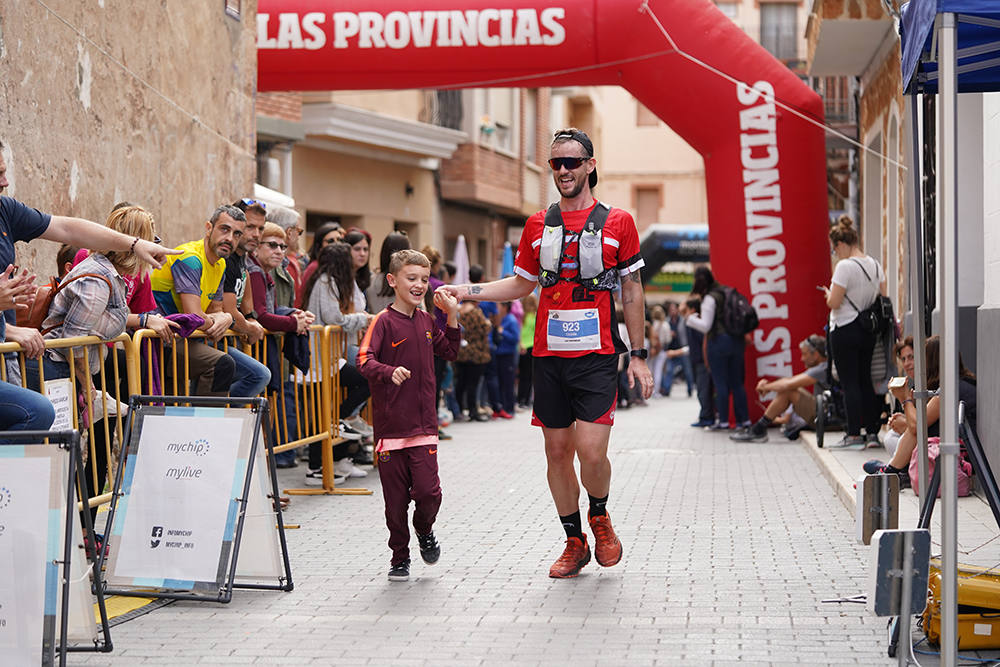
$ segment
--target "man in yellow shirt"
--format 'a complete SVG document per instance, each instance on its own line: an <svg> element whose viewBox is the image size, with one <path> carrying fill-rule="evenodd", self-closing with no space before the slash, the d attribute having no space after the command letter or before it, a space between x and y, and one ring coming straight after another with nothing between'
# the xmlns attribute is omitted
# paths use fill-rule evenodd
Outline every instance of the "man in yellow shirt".
<svg viewBox="0 0 1000 667"><path fill-rule="evenodd" d="M226 265L225 258L232 254L245 230L246 218L243 212L232 206L225 205L217 208L205 225L206 237L177 246L182 254L174 256L152 274L152 288L159 310L165 315L184 313L201 317L204 321L200 328L212 342L219 341L232 324L233 317L223 310L223 281ZM188 345L190 376L194 384L195 395L240 396L255 396L261 392L271 376L267 367L232 347L226 352L214 348L199 340L191 340ZM183 346L178 346L178 369L183 368ZM166 363L167 375L172 375L173 363ZM165 380L165 388L173 386Z"/></svg>

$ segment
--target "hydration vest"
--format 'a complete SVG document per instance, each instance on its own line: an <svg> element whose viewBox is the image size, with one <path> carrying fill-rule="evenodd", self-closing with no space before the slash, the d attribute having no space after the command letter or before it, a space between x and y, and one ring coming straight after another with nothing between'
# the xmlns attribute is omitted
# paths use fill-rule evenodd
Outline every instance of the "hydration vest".
<svg viewBox="0 0 1000 667"><path fill-rule="evenodd" d="M585 221L578 243L578 257L577 276L568 279L576 282L593 291L610 291L618 286L618 275L615 269L605 269L603 257L603 228L611 208L602 202L598 201ZM565 228L559 205L555 202L546 211L539 252L540 267L539 283L540 287L551 287L560 280L560 273L564 258L563 251Z"/></svg>

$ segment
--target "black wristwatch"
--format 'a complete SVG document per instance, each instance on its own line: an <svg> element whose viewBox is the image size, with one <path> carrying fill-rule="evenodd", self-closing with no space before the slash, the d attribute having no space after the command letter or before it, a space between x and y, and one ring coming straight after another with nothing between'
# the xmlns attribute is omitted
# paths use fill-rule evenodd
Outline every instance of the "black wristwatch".
<svg viewBox="0 0 1000 667"><path fill-rule="evenodd" d="M630 357L637 357L644 360L648 359L648 349L644 348L640 348L638 349L634 349L630 351Z"/></svg>

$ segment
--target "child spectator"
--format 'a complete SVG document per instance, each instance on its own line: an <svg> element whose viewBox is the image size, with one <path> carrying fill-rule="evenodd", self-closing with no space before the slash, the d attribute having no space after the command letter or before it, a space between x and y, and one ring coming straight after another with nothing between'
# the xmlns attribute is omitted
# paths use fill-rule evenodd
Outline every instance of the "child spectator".
<svg viewBox="0 0 1000 667"><path fill-rule="evenodd" d="M407 520L410 498L416 503L413 517L422 559L428 564L436 563L440 555L440 548L432 529L442 500L437 464L438 432L433 354L454 360L458 350L460 338L457 320L458 301L444 292L434 295L435 305L448 313L446 331L436 330L431 316L419 308L428 289L430 264L422 253L412 250L400 250L392 256L386 278L397 296L391 305L376 315L363 340L359 354L359 367L371 386L379 468L385 505L385 516L390 535L388 543L393 552L388 578L395 582L409 579L409 533Z"/></svg>
<svg viewBox="0 0 1000 667"><path fill-rule="evenodd" d="M492 350L496 362L501 409L494 413L494 417L512 419L514 413L515 389L514 385L516 360L520 338L520 326L515 315L511 311L512 302L504 302L499 305L498 319L500 323L494 328Z"/></svg>

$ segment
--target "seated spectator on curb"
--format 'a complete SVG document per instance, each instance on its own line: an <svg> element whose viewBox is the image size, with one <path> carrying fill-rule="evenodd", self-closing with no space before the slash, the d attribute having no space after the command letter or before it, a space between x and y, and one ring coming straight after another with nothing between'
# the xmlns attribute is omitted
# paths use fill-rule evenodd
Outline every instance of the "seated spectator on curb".
<svg viewBox="0 0 1000 667"><path fill-rule="evenodd" d="M764 442L768 440L767 430L789 407L793 408L793 417L786 426L785 435L792 440L796 439L803 427L815 425L816 409L816 394L829 388L826 383L828 366L825 341L824 337L814 334L802 341L799 346L802 361L806 368L804 372L789 377L772 380L760 379L755 389L762 399L766 394L774 392L776 396L768 405L763 416L750 427L730 435L730 439L739 442ZM809 391L807 387L814 387L813 391Z"/></svg>
<svg viewBox="0 0 1000 667"><path fill-rule="evenodd" d="M900 438L906 429L906 417L904 411L904 406L894 399L894 409L888 420L888 428L883 437L883 444L889 457L893 456ZM914 357L912 336L908 336L897 344L894 351L898 367L902 374L908 378L908 386L912 387L914 379Z"/></svg>
<svg viewBox="0 0 1000 667"><path fill-rule="evenodd" d="M380 251L380 263L378 271L371 276L371 284L366 291L366 298L369 311L374 314L379 312L393 302L395 295L393 290L388 284L385 277L388 272L390 258L396 251L411 248L410 240L404 231L396 231L387 235L383 241Z"/></svg>
<svg viewBox="0 0 1000 667"><path fill-rule="evenodd" d="M212 343L220 341L233 322L232 316L223 310L223 283L227 257L234 251L245 230L245 214L228 204L217 208L205 224L205 237L177 246L182 254L169 260L163 267L153 272L152 287L159 311L167 316L184 313L197 316L204 321L199 327ZM259 377L259 369L243 364L245 356L230 355L207 344L202 339L188 341L186 356L184 346L176 346L177 382L182 382L184 365L189 365L192 387L178 387L178 392L192 392L196 395L227 396L236 378ZM168 379L173 377L173 363L168 359L164 370ZM165 379L165 390L172 385Z"/></svg>
<svg viewBox="0 0 1000 667"><path fill-rule="evenodd" d="M916 430L916 410L912 387L908 386L890 389L894 397L901 402L906 421L906 429L899 439L895 452L888 463L877 460L870 460L863 465L864 472L871 474L886 474L895 473L899 475L901 488L910 487L910 480L908 470L917 445ZM938 392L940 385L940 337L933 336L926 340L925 351L925 368L927 375L927 390L933 393L926 406L926 416L928 437L939 437L940 433L939 419L941 407ZM965 403L965 417L967 427L978 436L977 425L977 399L976 376L966 368L959 356L959 371L958 398Z"/></svg>

